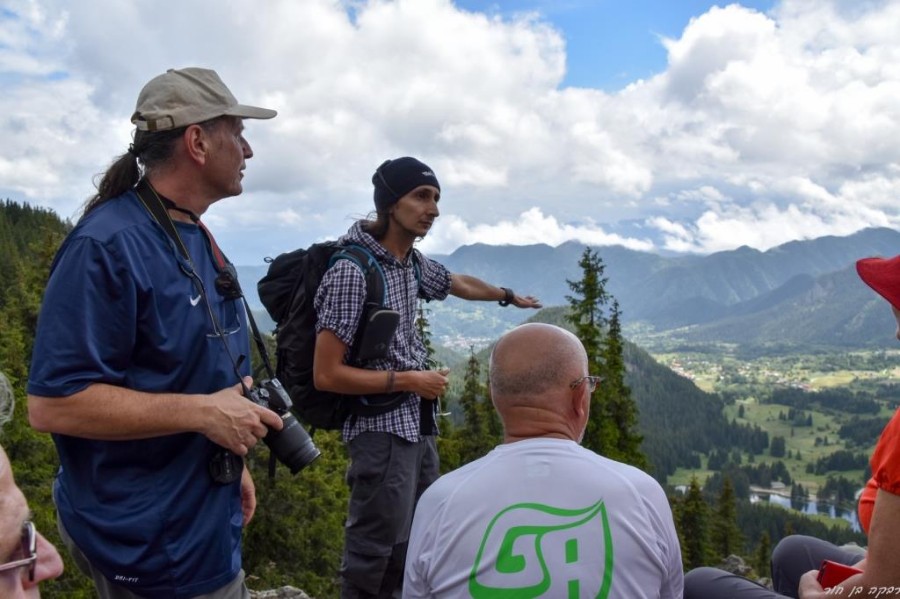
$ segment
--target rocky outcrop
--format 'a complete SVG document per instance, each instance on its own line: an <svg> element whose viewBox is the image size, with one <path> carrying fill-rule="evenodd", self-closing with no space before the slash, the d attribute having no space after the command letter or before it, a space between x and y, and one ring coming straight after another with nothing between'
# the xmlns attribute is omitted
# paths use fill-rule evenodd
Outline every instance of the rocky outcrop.
<svg viewBox="0 0 900 599"><path fill-rule="evenodd" d="M305 592L297 588L289 586L285 586L278 589L259 591L250 591L250 595L251 599L311 599Z"/></svg>
<svg viewBox="0 0 900 599"><path fill-rule="evenodd" d="M747 578L756 582L761 585L771 589L772 585L771 579L767 577L756 578L749 575L754 571L752 567L746 564L743 558L736 555L732 554L720 562L717 567L728 572Z"/></svg>

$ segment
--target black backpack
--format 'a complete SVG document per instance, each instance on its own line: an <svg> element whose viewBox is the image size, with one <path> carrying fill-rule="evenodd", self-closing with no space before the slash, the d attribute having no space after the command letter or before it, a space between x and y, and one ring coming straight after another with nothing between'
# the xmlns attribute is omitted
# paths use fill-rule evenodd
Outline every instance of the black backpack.
<svg viewBox="0 0 900 599"><path fill-rule="evenodd" d="M386 280L380 265L371 252L358 245L340 245L334 241L327 241L279 255L270 261L267 273L257 284L259 298L276 324L276 375L292 399L294 414L313 429L338 430L350 414L372 415L389 411L401 403L407 397L403 392L367 397L364 404L358 396L350 396L317 390L313 383L313 361L316 338L315 326L317 318L314 306L315 295L325 271L339 259L353 260L363 270L367 288L366 304L350 354L350 363L361 366L366 360L385 356L400 314L385 308ZM365 356L359 358L361 348Z"/></svg>

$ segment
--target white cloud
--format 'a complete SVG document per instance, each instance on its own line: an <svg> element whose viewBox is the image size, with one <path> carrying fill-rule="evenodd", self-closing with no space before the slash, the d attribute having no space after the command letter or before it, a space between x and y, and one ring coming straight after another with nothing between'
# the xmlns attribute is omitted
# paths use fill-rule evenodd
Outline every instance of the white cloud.
<svg viewBox="0 0 900 599"><path fill-rule="evenodd" d="M570 240L574 240L590 245L621 245L631 249L649 251L653 249L653 245L650 241L606 233L603 228L593 222L566 224L558 222L556 217L545 215L539 207L532 207L519 215L515 220L504 220L493 224L483 223L472 225L455 216L441 217L431 233L418 245L424 252L450 253L460 245L479 243L495 245L517 245L544 244L555 246Z"/></svg>
<svg viewBox="0 0 900 599"><path fill-rule="evenodd" d="M689 223L679 223L660 217L649 218L646 224L663 235L662 248L676 252L708 253L744 246L765 250L784 243L788 240L810 239L827 235L845 236L869 226L881 226L888 227L900 225L900 219L869 207L859 198L872 190L867 186L840 189L836 196L808 181L796 179L782 182L800 201L782 206L770 201L757 201L743 206L727 198L717 197L699 217ZM900 181L877 180L871 185L878 194L887 189L900 192Z"/></svg>
<svg viewBox="0 0 900 599"><path fill-rule="evenodd" d="M344 232L350 219L371 210L371 173L384 158L411 154L422 158L436 170L445 196L441 221L422 247L445 253L462 244L578 241L649 249L652 241L606 234L620 218L642 221L664 240L660 246L675 251L712 251L746 244L763 249L789 240L823 234L845 234L868 225L897 225L900 143L900 1L781 0L768 15L733 4L697 15L679 36L662 41L668 53L667 69L615 92L563 87L567 59L563 34L535 12L508 18L462 11L449 0L272 0L261 5L251 0L231 0L226 11L210 0L158 0L152 3L84 0L75 11L66 0L8 0L0 11L0 78L4 91L0 99L0 196L43 204L69 217L92 191L91 178L127 147L134 100L143 82L168 68L197 64L216 68L241 101L279 109L274 121L247 123L247 136L256 154L248 165L244 196L216 204L209 216L233 257L285 250Z"/></svg>

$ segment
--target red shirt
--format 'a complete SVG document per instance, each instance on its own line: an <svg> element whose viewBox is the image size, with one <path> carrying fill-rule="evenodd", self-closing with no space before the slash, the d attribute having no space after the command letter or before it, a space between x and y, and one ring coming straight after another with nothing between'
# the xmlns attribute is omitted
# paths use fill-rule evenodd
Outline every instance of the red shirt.
<svg viewBox="0 0 900 599"><path fill-rule="evenodd" d="M858 503L858 516L862 528L868 534L878 488L896 495L900 495L900 410L898 410L882 432L870 461L872 476L860 496Z"/></svg>

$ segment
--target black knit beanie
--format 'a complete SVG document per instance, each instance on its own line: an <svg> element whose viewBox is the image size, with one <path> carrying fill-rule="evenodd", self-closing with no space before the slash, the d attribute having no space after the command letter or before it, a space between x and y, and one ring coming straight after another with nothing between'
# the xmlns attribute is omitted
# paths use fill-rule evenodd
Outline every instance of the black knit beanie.
<svg viewBox="0 0 900 599"><path fill-rule="evenodd" d="M424 185L431 185L440 190L439 182L430 167L415 158L409 157L402 157L391 160L387 160L379 166L372 178L374 186L374 203L378 212L384 211L405 195L417 187Z"/></svg>

